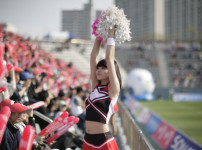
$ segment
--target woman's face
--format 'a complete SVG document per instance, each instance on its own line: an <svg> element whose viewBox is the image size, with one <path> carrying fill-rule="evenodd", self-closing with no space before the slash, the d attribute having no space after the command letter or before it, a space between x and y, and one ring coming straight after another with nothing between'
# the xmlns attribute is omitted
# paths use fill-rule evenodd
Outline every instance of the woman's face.
<svg viewBox="0 0 202 150"><path fill-rule="evenodd" d="M99 81L104 80L108 79L108 69L105 67L100 67L102 66L98 67L97 66L96 73L97 80L101 80Z"/></svg>

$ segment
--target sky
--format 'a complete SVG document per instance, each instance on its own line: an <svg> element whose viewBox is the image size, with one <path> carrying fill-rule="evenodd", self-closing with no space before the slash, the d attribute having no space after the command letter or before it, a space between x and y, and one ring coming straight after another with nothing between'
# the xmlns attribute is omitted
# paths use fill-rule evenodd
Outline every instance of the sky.
<svg viewBox="0 0 202 150"><path fill-rule="evenodd" d="M80 10L82 9L84 4L88 3L89 0L0 0L0 23L2 22L6 22L16 26L19 34L25 36L30 36L33 38L40 38L44 36L44 35L53 31L60 31L61 29L61 25L62 21L61 12L63 10ZM104 10L110 6L114 4L114 0L93 0L95 9Z"/></svg>

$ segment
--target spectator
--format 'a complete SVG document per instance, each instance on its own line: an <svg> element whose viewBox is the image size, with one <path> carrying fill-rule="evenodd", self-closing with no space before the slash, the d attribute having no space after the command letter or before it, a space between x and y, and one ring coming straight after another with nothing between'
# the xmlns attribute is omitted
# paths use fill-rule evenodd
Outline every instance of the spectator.
<svg viewBox="0 0 202 150"><path fill-rule="evenodd" d="M42 88L39 86L42 81L43 77L42 79L42 76L40 76L40 73L43 73L41 72L38 70L39 71L35 71L35 75L28 90L28 92L29 104L36 103L38 100L39 99L37 94L41 91L42 91Z"/></svg>
<svg viewBox="0 0 202 150"><path fill-rule="evenodd" d="M35 120L33 116L33 109L28 109L30 110L27 110L23 112L22 111L21 119L18 120L17 123L14 124L14 127L18 129L19 129L21 136L23 132L25 127L27 126L25 125L30 125L35 128ZM45 150L45 148L50 149L49 145L48 145L42 141L42 140L46 137L42 136L35 135L35 140L34 140L32 149L41 150Z"/></svg>
<svg viewBox="0 0 202 150"><path fill-rule="evenodd" d="M49 116L52 120L54 120L56 112L58 107L56 103L56 98L52 98L50 101L50 103L47 107L49 110L50 111Z"/></svg>
<svg viewBox="0 0 202 150"><path fill-rule="evenodd" d="M82 130L84 134L85 128L85 122L84 107L84 102L82 98L84 94L84 92L82 88L83 87L77 87L76 90L76 95L72 97L71 102L71 114L77 117L79 117L80 120L79 121L78 125L81 130L82 128Z"/></svg>
<svg viewBox="0 0 202 150"><path fill-rule="evenodd" d="M67 97L63 90L60 90L58 95L58 99L63 100L65 100Z"/></svg>
<svg viewBox="0 0 202 150"><path fill-rule="evenodd" d="M27 126L25 125L30 125L35 128L35 120L33 116L33 108L32 110L31 108L21 113L21 119L18 120L14 125L15 128L19 129L19 130L21 134L21 136L23 132L25 127Z"/></svg>
<svg viewBox="0 0 202 150"><path fill-rule="evenodd" d="M58 118L61 114L67 110L67 105L65 101L64 100L60 100L58 104L58 110L56 114L54 119Z"/></svg>
<svg viewBox="0 0 202 150"><path fill-rule="evenodd" d="M34 77L34 75L33 75L28 72L22 72L20 75L20 80L22 80L22 81L21 85L22 83L22 88L20 92L21 98L21 103L25 104L25 105L29 104L28 89L30 88L31 84L31 79L35 78Z"/></svg>
<svg viewBox="0 0 202 150"><path fill-rule="evenodd" d="M68 97L71 98L74 96L75 96L76 92L76 88L73 86L72 85L69 89Z"/></svg>
<svg viewBox="0 0 202 150"><path fill-rule="evenodd" d="M42 107L38 108L37 111L48 117L49 117L50 111L47 107L49 105L50 101L49 93L46 91L40 91L42 92L38 93L38 97L39 99L37 100L42 101L46 102L45 103ZM45 128L47 126L47 122L46 122L38 117L36 115L35 119L36 117L36 123L39 123L41 129Z"/></svg>
<svg viewBox="0 0 202 150"><path fill-rule="evenodd" d="M4 100L5 99L9 99L12 94L13 96L13 94L16 89L16 85L15 74L14 67L9 73L10 79L11 79L8 83L7 78L3 78L2 82L1 80L0 83L0 87L6 86L4 87L6 87L6 91L5 89L4 94L1 94L0 97L0 101Z"/></svg>
<svg viewBox="0 0 202 150"><path fill-rule="evenodd" d="M7 106L10 107L11 110L11 114L8 121L3 137L1 142L0 149L3 150L14 150L18 149L21 136L20 133L19 129L18 129L14 127L15 123L20 122L23 112L28 111L29 109L29 108L19 103L13 103L15 102L8 99L6 99L2 102L3 106Z"/></svg>
<svg viewBox="0 0 202 150"><path fill-rule="evenodd" d="M19 103L21 102L21 98L28 89L30 85L31 82L28 80L25 81L23 85L21 81L20 83L20 74L23 70L20 68L16 66L14 67L15 73L15 77L17 85L16 84L16 89L13 94L10 98L10 99L16 101L14 102L19 102Z"/></svg>

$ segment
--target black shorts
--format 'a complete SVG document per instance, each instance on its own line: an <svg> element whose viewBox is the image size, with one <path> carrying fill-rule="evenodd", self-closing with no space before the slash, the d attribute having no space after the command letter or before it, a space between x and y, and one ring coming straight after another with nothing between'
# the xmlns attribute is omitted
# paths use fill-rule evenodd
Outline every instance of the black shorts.
<svg viewBox="0 0 202 150"><path fill-rule="evenodd" d="M112 132L106 132L108 133L95 134L91 134L85 133L83 145L83 150L95 150L93 149L97 150L99 149L106 150L118 150L118 147L114 138L111 133Z"/></svg>

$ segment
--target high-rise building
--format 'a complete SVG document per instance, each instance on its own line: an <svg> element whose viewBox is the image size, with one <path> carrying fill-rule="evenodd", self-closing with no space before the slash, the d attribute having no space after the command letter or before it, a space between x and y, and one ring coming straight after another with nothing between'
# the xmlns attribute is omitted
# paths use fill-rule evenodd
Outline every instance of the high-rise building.
<svg viewBox="0 0 202 150"><path fill-rule="evenodd" d="M131 24L132 38L135 40L173 40L188 41L192 40L196 41L198 40L202 40L202 0L115 0L116 5L120 8L123 8L126 15L131 20Z"/></svg>
<svg viewBox="0 0 202 150"><path fill-rule="evenodd" d="M202 40L202 34L201 36L202 30L202 1L200 0L179 0L175 1L171 0L165 0L165 29L166 36L165 38L169 40L175 40L192 41Z"/></svg>
<svg viewBox="0 0 202 150"><path fill-rule="evenodd" d="M144 40L142 39L153 40L154 38L154 0L115 0L116 6L120 8L123 8L124 12L127 16L127 18L131 21L130 24L132 34L131 35L133 40Z"/></svg>
<svg viewBox="0 0 202 150"><path fill-rule="evenodd" d="M67 31L74 35L76 38L87 39L91 39L92 35L91 32L91 25L96 16L95 15L95 11L93 7L93 1L91 0L89 0L89 3L84 5L84 9L82 10L63 10L62 13L62 31Z"/></svg>

